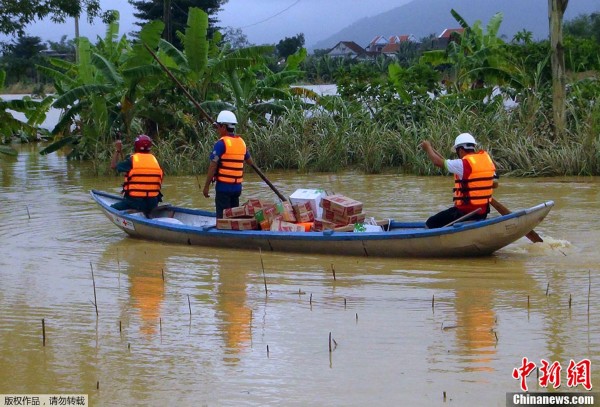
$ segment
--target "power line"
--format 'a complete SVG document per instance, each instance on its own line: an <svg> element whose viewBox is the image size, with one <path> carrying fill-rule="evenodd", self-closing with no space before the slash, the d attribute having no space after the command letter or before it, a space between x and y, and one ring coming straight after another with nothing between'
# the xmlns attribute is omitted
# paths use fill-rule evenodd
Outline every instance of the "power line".
<svg viewBox="0 0 600 407"><path fill-rule="evenodd" d="M300 0L296 0L295 2L286 8L275 14L271 16L252 24L240 27L241 28L246 28L258 25L276 17L281 14L285 12L300 2Z"/></svg>

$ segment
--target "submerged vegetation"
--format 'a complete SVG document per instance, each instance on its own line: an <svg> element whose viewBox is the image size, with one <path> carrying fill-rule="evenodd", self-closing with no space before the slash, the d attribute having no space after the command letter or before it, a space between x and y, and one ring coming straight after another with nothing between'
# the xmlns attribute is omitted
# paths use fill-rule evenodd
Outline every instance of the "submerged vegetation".
<svg viewBox="0 0 600 407"><path fill-rule="evenodd" d="M521 32L508 44L497 36L503 16L495 15L485 27L478 21L470 25L454 12L465 32L445 50L420 52L408 47L394 59L380 57L365 62L310 55L302 48L285 59L276 58L275 46L249 46L235 49L217 32L208 38L208 16L202 10L191 8L185 32L178 33L182 49L161 38L164 26L159 20L145 25L135 42L118 35L118 18L112 18L104 38L94 44L82 37L77 44L78 61L50 58L37 67L40 73L51 80L55 93L39 102L4 103L4 119L7 108L28 113L29 123L0 120L3 145L16 133L23 141L37 137L36 127L50 105L64 111L61 120L48 136L44 154L67 147L71 159L92 160L97 173L107 172L114 137L119 133L130 143L137 134L146 133L155 140L155 152L168 174L198 174L206 171L209 153L217 136L188 97L176 87L144 46L148 46L213 118L223 108L234 110L240 123L238 130L244 137L258 165L264 169L284 168L304 172L357 168L365 172L403 171L418 174L438 173L417 146L424 139L429 139L439 151L448 151L456 134L466 131L473 133L483 147L491 152L501 173L522 176L579 175L600 175L600 40L582 35L567 37L567 66L571 73L568 91L566 132L554 132L548 41L533 42L527 32ZM297 85L309 77L312 83L336 81L336 96L322 96ZM572 30L586 31L585 20L572 23Z"/></svg>

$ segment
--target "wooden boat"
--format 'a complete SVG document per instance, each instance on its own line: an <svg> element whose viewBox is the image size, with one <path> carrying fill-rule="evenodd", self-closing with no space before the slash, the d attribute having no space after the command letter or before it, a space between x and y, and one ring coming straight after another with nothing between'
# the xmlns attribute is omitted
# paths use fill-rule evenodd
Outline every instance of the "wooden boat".
<svg viewBox="0 0 600 407"><path fill-rule="evenodd" d="M241 231L216 229L215 214L207 211L164 205L154 210L149 218L138 212L130 213L112 208L111 204L121 200L120 196L99 191L92 190L91 195L107 217L117 226L132 237L165 242L214 247L300 253L389 257L468 257L489 255L523 237L542 221L554 205L554 201L548 201L530 208L483 220L458 222L440 229L426 229L424 222L399 222L391 219L379 232L350 232L327 230L320 232L282 232L251 230Z"/></svg>

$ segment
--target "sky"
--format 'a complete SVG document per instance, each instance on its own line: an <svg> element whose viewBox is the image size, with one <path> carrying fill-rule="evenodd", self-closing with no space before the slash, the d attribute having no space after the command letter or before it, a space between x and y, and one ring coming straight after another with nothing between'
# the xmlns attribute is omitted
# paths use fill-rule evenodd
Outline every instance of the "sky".
<svg viewBox="0 0 600 407"><path fill-rule="evenodd" d="M222 27L240 28L247 37L250 43L258 45L267 44L275 44L287 37L292 37L298 34L304 34L306 47L310 48L314 44L332 35L361 18L373 16L410 2L412 0L379 0L375 1L357 0L229 0L217 15ZM28 35L37 36L44 41L59 41L63 34L72 39L75 31L73 19L63 24L54 24L45 20L31 25L27 30ZM120 11L120 35L139 30L132 15L134 8L125 0L100 0L102 10L115 9ZM88 37L93 42L97 36L103 36L106 28L99 19L91 26L83 18L80 22L80 35Z"/></svg>

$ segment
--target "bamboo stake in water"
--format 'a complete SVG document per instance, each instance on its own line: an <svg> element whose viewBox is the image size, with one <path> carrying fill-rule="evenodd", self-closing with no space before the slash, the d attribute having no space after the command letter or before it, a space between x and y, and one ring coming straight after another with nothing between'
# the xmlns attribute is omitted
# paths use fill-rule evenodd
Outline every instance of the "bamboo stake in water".
<svg viewBox="0 0 600 407"><path fill-rule="evenodd" d="M188 300L188 304L190 317L192 316L191 304L189 294L187 296Z"/></svg>
<svg viewBox="0 0 600 407"><path fill-rule="evenodd" d="M435 300L435 296L433 294L432 299L432 309L434 309Z"/></svg>
<svg viewBox="0 0 600 407"><path fill-rule="evenodd" d="M547 287L545 295L548 296L549 292L549 287L550 283L548 281L547 286Z"/></svg>
<svg viewBox="0 0 600 407"><path fill-rule="evenodd" d="M31 218L28 206L26 204L27 215L28 213L28 219L32 219Z"/></svg>
<svg viewBox="0 0 600 407"><path fill-rule="evenodd" d="M263 276L264 285L265 289L265 294L268 295L268 292L266 278L265 272L263 259L262 256L262 250L263 249L259 248L260 257L262 270Z"/></svg>
<svg viewBox="0 0 600 407"><path fill-rule="evenodd" d="M94 296L94 304L96 312L97 318L99 314L98 311L97 303L96 288L95 281L92 263L90 261L90 265L93 282Z"/></svg>
<svg viewBox="0 0 600 407"><path fill-rule="evenodd" d="M335 269L333 264L331 264L331 268L333 276L334 281L336 280L336 276Z"/></svg>
<svg viewBox="0 0 600 407"><path fill-rule="evenodd" d="M331 332L329 332L329 351L331 354L332 350L332 339Z"/></svg>
<svg viewBox="0 0 600 407"><path fill-rule="evenodd" d="M570 293L569 298L569 304L568 302L569 306L569 309L571 309L572 301L572 296Z"/></svg>
<svg viewBox="0 0 600 407"><path fill-rule="evenodd" d="M118 285L120 289L120 277L121 271L120 267L119 252L117 247L117 256L118 274Z"/></svg>
<svg viewBox="0 0 600 407"><path fill-rule="evenodd" d="M588 317L589 315L590 309L590 305L591 287L591 272L592 271L588 270L588 279L589 277L588 290L587 307Z"/></svg>
<svg viewBox="0 0 600 407"><path fill-rule="evenodd" d="M43 342L43 346L45 347L46 340L45 325L45 321L46 320L42 319L42 326Z"/></svg>

